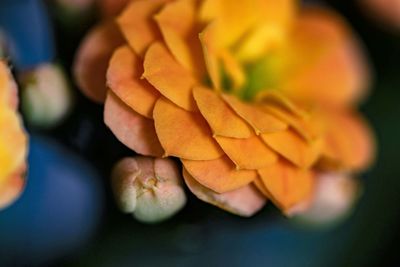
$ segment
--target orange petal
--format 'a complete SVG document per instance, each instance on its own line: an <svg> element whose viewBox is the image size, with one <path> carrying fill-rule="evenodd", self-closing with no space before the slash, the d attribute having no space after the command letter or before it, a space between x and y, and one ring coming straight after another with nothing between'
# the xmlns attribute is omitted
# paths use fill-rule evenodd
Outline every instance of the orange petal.
<svg viewBox="0 0 400 267"><path fill-rule="evenodd" d="M115 49L124 43L123 38L113 21L107 21L94 28L90 32L85 38L80 46L74 63L73 70L76 82L81 90L87 97L96 102L101 103L105 101L107 89L106 84L106 73L109 61Z"/></svg>
<svg viewBox="0 0 400 267"><path fill-rule="evenodd" d="M19 168L18 169L14 174L7 178L5 182L0 184L0 210L6 207L11 203L15 201L18 196L20 195L24 188L26 181L25 175L26 169L26 167L24 163L23 166Z"/></svg>
<svg viewBox="0 0 400 267"><path fill-rule="evenodd" d="M151 43L156 40L160 40L162 37L153 18L153 16L162 6L168 0L154 0L150 1L146 0L138 0L131 2L118 18L117 22L124 36L130 45L138 55L143 56L146 50Z"/></svg>
<svg viewBox="0 0 400 267"><path fill-rule="evenodd" d="M107 96L104 111L104 119L105 123L111 130L121 143L122 143L139 154L159 157L163 155L163 150L158 140L155 130L153 120L144 117L134 111L123 103L116 95L111 92L109 92Z"/></svg>
<svg viewBox="0 0 400 267"><path fill-rule="evenodd" d="M253 135L252 137L245 139L241 139L225 137L215 137L218 143L230 159L236 164L238 169L257 169L265 167L270 165L276 162L278 157L276 153L266 146L259 136Z"/></svg>
<svg viewBox="0 0 400 267"><path fill-rule="evenodd" d="M124 46L116 50L111 59L107 73L107 83L111 90L127 105L140 114L148 118L152 118L153 109L156 102L160 95L158 91L153 88L146 80L141 80L140 77L143 72L141 61L131 50L128 46Z"/></svg>
<svg viewBox="0 0 400 267"><path fill-rule="evenodd" d="M203 78L205 68L204 63L201 45L199 41L198 32L199 27L196 15L197 4L195 0L178 0L165 5L161 12L157 14L155 18L161 31L167 46L178 62L193 73L196 73L198 78Z"/></svg>
<svg viewBox="0 0 400 267"><path fill-rule="evenodd" d="M308 142L314 141L320 137L322 131L323 125L323 121L315 119L316 113L311 114L307 117L300 118L273 105L267 105L262 107L263 109L273 115L280 119L286 123L302 137Z"/></svg>
<svg viewBox="0 0 400 267"><path fill-rule="evenodd" d="M360 47L349 29L348 25L337 14L322 9L314 8L310 8L304 10L298 20L294 30L293 40L289 42L290 46L289 50L292 55L293 68L290 73L290 78L286 79L287 83L283 85L285 92L296 98L307 101L316 101L324 105L333 106L347 106L352 104L365 95L369 82L369 69ZM306 62L303 58L307 58Z"/></svg>
<svg viewBox="0 0 400 267"><path fill-rule="evenodd" d="M187 110L191 111L195 110L195 102L192 95L192 89L196 82L196 81L192 74L177 62L175 60L165 47L160 43L154 43L149 48L145 56L143 77L147 79L160 93L177 105Z"/></svg>
<svg viewBox="0 0 400 267"><path fill-rule="evenodd" d="M200 41L202 46L206 68L211 81L214 88L221 91L221 78L220 74L221 70L218 57L219 49L215 42L215 27L213 23L210 23L199 35Z"/></svg>
<svg viewBox="0 0 400 267"><path fill-rule="evenodd" d="M153 114L155 122L155 126L158 137L167 155L174 156L186 159L197 160L210 160L218 158L224 153L212 137L212 134L207 123L201 115L202 114L187 111L177 106L164 98L160 98L157 102Z"/></svg>
<svg viewBox="0 0 400 267"><path fill-rule="evenodd" d="M274 150L285 158L290 161L294 164L300 167L308 168L312 166L316 161L320 155L321 149L322 144L321 139L314 141L310 144L306 143L303 139L291 130L287 130L274 133L266 134L262 134L261 137L264 141L267 144Z"/></svg>
<svg viewBox="0 0 400 267"><path fill-rule="evenodd" d="M221 98L220 96L210 89L202 87L195 87L193 91L193 95L200 111L210 126L212 130L214 135L218 135L227 137L240 138L249 138L252 134L252 130L243 119L238 116Z"/></svg>
<svg viewBox="0 0 400 267"><path fill-rule="evenodd" d="M262 133L268 133L285 130L288 125L275 117L263 111L259 108L242 102L233 96L227 95L223 95L224 100L228 103L235 112L246 121L253 127L257 134Z"/></svg>
<svg viewBox="0 0 400 267"><path fill-rule="evenodd" d="M368 125L358 114L348 112L340 114L338 113L334 115L332 114L328 117L329 121L323 154L327 157L339 161L344 168L357 171L367 168L373 161L376 149L373 135L371 130Z"/></svg>
<svg viewBox="0 0 400 267"><path fill-rule="evenodd" d="M252 25L256 22L257 18L255 15L256 11L259 6L257 6L257 0L238 1L224 0L207 0L202 3L200 14L200 18L205 22L216 21L216 34L216 41L219 46L227 47L233 44L241 38Z"/></svg>
<svg viewBox="0 0 400 267"><path fill-rule="evenodd" d="M230 161L228 157L224 156L217 159L208 161L182 160L183 165L188 172L198 182L204 186L218 193L223 193L237 189L246 185L253 181L257 176L257 172L252 170L237 170L234 164Z"/></svg>
<svg viewBox="0 0 400 267"><path fill-rule="evenodd" d="M257 177L253 182L257 189L268 199L270 198L270 194L265 186L265 184L263 182L260 177Z"/></svg>
<svg viewBox="0 0 400 267"><path fill-rule="evenodd" d="M228 192L220 194L214 192L204 187L200 184L183 168L183 176L187 185L192 193L196 195L201 200L216 206L227 211L240 216L249 217L253 215L263 207L266 203L266 199L250 184L240 188L233 191Z"/></svg>
<svg viewBox="0 0 400 267"><path fill-rule="evenodd" d="M99 0L101 1L97 1L99 6L100 12L101 10L101 15L106 18L109 17L114 17L118 15L125 7L130 1L131 0Z"/></svg>
<svg viewBox="0 0 400 267"><path fill-rule="evenodd" d="M310 171L301 169L294 166L289 163L282 160L271 166L258 171L263 182L271 197L271 199L275 204L286 212L287 212L297 204L299 204L311 197L315 181L314 180L314 176Z"/></svg>
<svg viewBox="0 0 400 267"><path fill-rule="evenodd" d="M268 106L271 104L282 108L294 115L295 115L300 118L304 118L308 117L308 115L305 111L284 95L281 93L277 91L265 90L267 91L261 91L257 96L257 100Z"/></svg>

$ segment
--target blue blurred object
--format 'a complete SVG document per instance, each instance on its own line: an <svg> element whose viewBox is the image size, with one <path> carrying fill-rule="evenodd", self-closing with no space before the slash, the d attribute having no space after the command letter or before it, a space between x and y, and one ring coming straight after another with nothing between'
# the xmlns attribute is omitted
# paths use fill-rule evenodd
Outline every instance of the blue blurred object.
<svg viewBox="0 0 400 267"><path fill-rule="evenodd" d="M29 176L25 191L20 199L10 207L0 213L0 266L29 265L41 265L69 255L81 249L92 237L101 219L104 200L104 195L99 177L92 168L78 157L66 149L47 139L33 136L31 142L29 161Z"/></svg>
<svg viewBox="0 0 400 267"><path fill-rule="evenodd" d="M51 28L49 17L42 0L0 0L0 31L5 34L10 58L18 70L24 70L32 68L39 64L52 61L55 55L55 47L53 35Z"/></svg>

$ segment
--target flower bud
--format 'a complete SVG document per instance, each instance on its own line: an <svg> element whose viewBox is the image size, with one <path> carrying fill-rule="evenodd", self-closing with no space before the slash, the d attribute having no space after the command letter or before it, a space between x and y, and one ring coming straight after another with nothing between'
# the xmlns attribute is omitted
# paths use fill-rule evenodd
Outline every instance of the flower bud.
<svg viewBox="0 0 400 267"><path fill-rule="evenodd" d="M344 174L332 173L325 173L317 176L317 183L313 197L306 211L297 216L297 219L307 224L316 225L325 225L337 223L346 217L346 215L350 214L353 207L360 194L360 183L354 178Z"/></svg>
<svg viewBox="0 0 400 267"><path fill-rule="evenodd" d="M181 184L181 176L177 166L173 160L138 156L134 158L126 158L121 160L114 168L112 175L112 184L113 190L118 206L123 212L132 213L134 217L140 221L147 223L154 223L162 221L172 216L180 210L186 204L186 197Z"/></svg>
<svg viewBox="0 0 400 267"><path fill-rule="evenodd" d="M22 90L22 109L27 121L34 126L43 127L45 128L54 126L62 120L70 110L72 101L72 97L69 86L63 71L60 67L54 64L43 64L28 72L22 74L21 78Z"/></svg>

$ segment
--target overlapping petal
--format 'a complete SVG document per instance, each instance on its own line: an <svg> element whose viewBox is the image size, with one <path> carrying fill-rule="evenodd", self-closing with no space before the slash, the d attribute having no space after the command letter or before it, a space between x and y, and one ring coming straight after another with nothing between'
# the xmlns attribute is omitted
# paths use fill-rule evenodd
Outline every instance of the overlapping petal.
<svg viewBox="0 0 400 267"><path fill-rule="evenodd" d="M353 111L353 106L363 96L368 80L368 71L356 41L345 23L336 14L318 9L300 9L295 0L258 0L242 1L220 0L133 0L116 20L127 43L114 50L107 72L107 85L110 89L105 105L105 122L121 142L140 154L158 156L173 156L179 158L183 166L183 176L190 190L200 199L242 216L250 216L264 205L267 197L287 214L312 198L316 170L343 171L353 172L364 169L373 160L373 140L367 127Z"/></svg>

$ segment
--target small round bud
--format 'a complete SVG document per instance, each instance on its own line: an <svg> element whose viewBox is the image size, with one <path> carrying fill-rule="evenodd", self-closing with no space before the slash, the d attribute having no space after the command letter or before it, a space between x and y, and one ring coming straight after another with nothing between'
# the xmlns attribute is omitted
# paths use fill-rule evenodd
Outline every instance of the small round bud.
<svg viewBox="0 0 400 267"><path fill-rule="evenodd" d="M154 223L162 221L172 216L182 208L186 202L186 197L181 184L181 175L175 162L170 159L163 159L138 156L134 158L126 158L120 161L114 168L112 175L112 185L114 194L119 207L123 212L130 213L138 220L147 223Z"/></svg>
<svg viewBox="0 0 400 267"><path fill-rule="evenodd" d="M297 219L307 224L316 225L325 225L337 223L343 219L349 214L360 194L360 183L354 178L344 174L323 173L317 177L317 183L313 198L309 204L307 210L297 216Z"/></svg>
<svg viewBox="0 0 400 267"><path fill-rule="evenodd" d="M72 103L72 98L69 86L63 71L59 66L52 64L43 64L28 72L23 73L21 77L22 89L22 109L25 116L29 123L35 126L47 128L55 125L63 119L70 110Z"/></svg>

